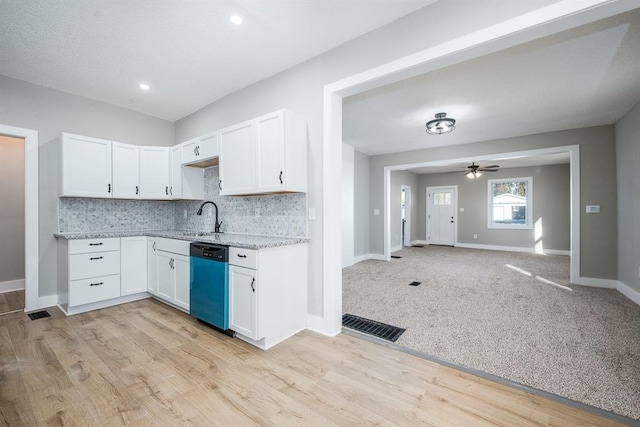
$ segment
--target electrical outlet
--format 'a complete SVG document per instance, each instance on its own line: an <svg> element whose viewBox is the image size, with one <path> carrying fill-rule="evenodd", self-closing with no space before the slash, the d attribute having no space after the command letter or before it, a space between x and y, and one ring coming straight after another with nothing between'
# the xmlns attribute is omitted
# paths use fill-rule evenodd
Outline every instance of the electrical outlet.
<svg viewBox="0 0 640 427"><path fill-rule="evenodd" d="M261 216L260 208L255 208L255 217L257 218Z"/></svg>
<svg viewBox="0 0 640 427"><path fill-rule="evenodd" d="M395 235L395 240L398 241L399 240L399 236L397 235Z"/></svg>
<svg viewBox="0 0 640 427"><path fill-rule="evenodd" d="M183 218L186 219L187 219L188 215L187 211L188 210L184 209L183 214Z"/></svg>
<svg viewBox="0 0 640 427"><path fill-rule="evenodd" d="M316 209L314 208L309 208L309 220L316 220Z"/></svg>
<svg viewBox="0 0 640 427"><path fill-rule="evenodd" d="M478 235L477 234L473 234L473 239L477 239L478 237Z"/></svg>
<svg viewBox="0 0 640 427"><path fill-rule="evenodd" d="M640 278L640 265L638 268L638 275Z"/></svg>
<svg viewBox="0 0 640 427"><path fill-rule="evenodd" d="M374 215L379 215L380 213L379 209L374 209L373 212Z"/></svg>
<svg viewBox="0 0 640 427"><path fill-rule="evenodd" d="M208 212L208 218L211 218L213 215L213 209L210 209L206 212Z"/></svg>

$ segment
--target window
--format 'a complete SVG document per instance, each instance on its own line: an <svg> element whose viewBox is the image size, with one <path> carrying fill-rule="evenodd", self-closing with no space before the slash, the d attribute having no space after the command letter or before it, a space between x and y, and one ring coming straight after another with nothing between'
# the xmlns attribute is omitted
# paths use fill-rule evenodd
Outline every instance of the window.
<svg viewBox="0 0 640 427"><path fill-rule="evenodd" d="M519 229L531 229L533 212L532 205L533 181L532 177L526 177L522 178L512 178L488 180L488 228Z"/></svg>
<svg viewBox="0 0 640 427"><path fill-rule="evenodd" d="M450 205L451 203L451 193L450 191L448 192L434 192L433 195L433 205Z"/></svg>

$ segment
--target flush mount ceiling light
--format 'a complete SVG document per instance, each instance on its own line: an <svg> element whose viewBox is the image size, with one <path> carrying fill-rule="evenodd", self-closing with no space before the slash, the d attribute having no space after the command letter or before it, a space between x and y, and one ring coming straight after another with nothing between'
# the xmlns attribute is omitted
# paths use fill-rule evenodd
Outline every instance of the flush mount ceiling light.
<svg viewBox="0 0 640 427"><path fill-rule="evenodd" d="M146 83L140 83L139 88L144 91L149 91L150 89L150 85Z"/></svg>
<svg viewBox="0 0 640 427"><path fill-rule="evenodd" d="M243 20L241 16L237 15L231 15L229 18L230 22L234 24L235 25L241 25L243 22Z"/></svg>
<svg viewBox="0 0 640 427"><path fill-rule="evenodd" d="M455 128L456 120L447 117L445 112L435 114L435 119L432 120L426 123L426 132L430 134L439 135L446 134L452 132Z"/></svg>

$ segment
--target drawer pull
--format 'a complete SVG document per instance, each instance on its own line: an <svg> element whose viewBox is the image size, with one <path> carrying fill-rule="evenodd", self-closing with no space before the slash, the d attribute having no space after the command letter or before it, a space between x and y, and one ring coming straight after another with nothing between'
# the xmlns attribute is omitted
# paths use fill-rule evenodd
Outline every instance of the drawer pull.
<svg viewBox="0 0 640 427"><path fill-rule="evenodd" d="M99 286L104 284L104 282L101 282L97 283L91 283L90 286Z"/></svg>
<svg viewBox="0 0 640 427"><path fill-rule="evenodd" d="M247 255L241 254L237 254L237 257L242 258L247 258Z"/></svg>
<svg viewBox="0 0 640 427"><path fill-rule="evenodd" d="M99 246L104 244L101 242L99 243L89 243L89 246Z"/></svg>
<svg viewBox="0 0 640 427"><path fill-rule="evenodd" d="M98 256L100 257L90 257L90 260L98 260L103 259L103 256Z"/></svg>

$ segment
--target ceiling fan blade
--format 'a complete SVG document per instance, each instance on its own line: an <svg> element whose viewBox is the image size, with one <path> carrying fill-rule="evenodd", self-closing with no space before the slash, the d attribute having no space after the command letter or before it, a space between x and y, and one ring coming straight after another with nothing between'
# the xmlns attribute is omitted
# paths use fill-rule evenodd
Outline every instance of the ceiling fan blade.
<svg viewBox="0 0 640 427"><path fill-rule="evenodd" d="M487 172L496 172L499 170L497 169L478 169L478 171Z"/></svg>
<svg viewBox="0 0 640 427"><path fill-rule="evenodd" d="M498 168L501 166L497 165L491 165L489 166L485 166L482 168L487 168L489 169L494 168Z"/></svg>

